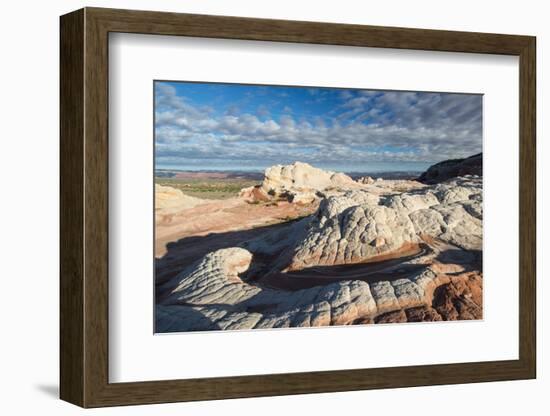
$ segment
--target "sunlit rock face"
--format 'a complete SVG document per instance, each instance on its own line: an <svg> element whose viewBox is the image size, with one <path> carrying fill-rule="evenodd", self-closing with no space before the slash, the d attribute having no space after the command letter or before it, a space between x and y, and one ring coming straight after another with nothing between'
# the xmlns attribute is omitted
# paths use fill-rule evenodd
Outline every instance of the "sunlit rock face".
<svg viewBox="0 0 550 416"><path fill-rule="evenodd" d="M477 319L482 317L482 283L480 254L482 246L482 178L475 176L459 177L431 186L412 181L377 181L366 184L355 182L346 175L323 171L301 163L286 166L277 166L267 169L264 181L254 192L272 196L292 195L292 199L310 195L321 200L319 207L313 215L294 222L283 230L273 229L236 247L215 250L187 267L160 287L156 318L157 332L201 330L300 327L372 323Z"/></svg>
<svg viewBox="0 0 550 416"><path fill-rule="evenodd" d="M277 165L266 169L264 179L262 183L258 188L258 192L257 199L267 198L278 199L285 199L291 202L300 203L308 203L322 196L324 192L333 190L361 188L361 184L357 183L350 177L342 173L337 173L316 168L306 163L296 162L290 165Z"/></svg>
<svg viewBox="0 0 550 416"><path fill-rule="evenodd" d="M157 210L182 209L194 207L204 202L203 200L185 194L180 190L172 187L155 184L155 209Z"/></svg>
<svg viewBox="0 0 550 416"><path fill-rule="evenodd" d="M435 186L395 195L374 195L366 191L350 191L341 196L333 196L323 200L318 211L309 224L307 234L291 248L293 255L287 270L296 270L317 265L332 265L362 262L373 257L393 253L408 243L420 243L423 236L429 236L468 250L481 250L482 238L482 209L481 200L482 184L480 178L469 177L452 180Z"/></svg>

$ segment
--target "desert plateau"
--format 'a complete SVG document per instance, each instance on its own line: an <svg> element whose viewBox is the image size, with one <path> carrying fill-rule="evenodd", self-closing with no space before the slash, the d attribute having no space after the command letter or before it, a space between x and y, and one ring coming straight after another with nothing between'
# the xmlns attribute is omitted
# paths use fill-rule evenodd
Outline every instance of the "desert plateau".
<svg viewBox="0 0 550 416"><path fill-rule="evenodd" d="M482 158L480 154L468 158L442 161L416 177L403 178L361 177L320 169L306 163L270 166L264 173L182 172L159 171L155 180L155 248L156 332L171 332L300 327L482 319L483 315L482 236Z"/></svg>
<svg viewBox="0 0 550 416"><path fill-rule="evenodd" d="M155 333L181 333L193 331L248 330L474 320L483 320L483 94L455 92L405 91L333 87L179 81L154 81L154 249Z"/></svg>

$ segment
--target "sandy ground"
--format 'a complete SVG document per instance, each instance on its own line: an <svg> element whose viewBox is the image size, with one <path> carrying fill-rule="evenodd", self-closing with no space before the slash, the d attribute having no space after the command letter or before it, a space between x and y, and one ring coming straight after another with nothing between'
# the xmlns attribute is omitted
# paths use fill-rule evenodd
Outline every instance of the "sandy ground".
<svg viewBox="0 0 550 416"><path fill-rule="evenodd" d="M186 266L210 252L222 248L235 246L242 242L258 236L273 229L287 226L290 221L313 213L317 207L317 203L307 205L293 204L286 202L280 202L276 204L251 204L240 198L233 198L224 200L212 200L201 205L171 213L161 214L157 213L155 236L156 277L157 283L164 281L172 276Z"/></svg>
<svg viewBox="0 0 550 416"><path fill-rule="evenodd" d="M155 241L155 257L162 257L166 252L166 243L178 241L183 238L194 236L203 236L208 234L250 229L289 221L312 213L316 210L317 204L305 205L293 204L286 202L280 202L276 204L251 204L240 198L233 198L224 200L214 200L192 208L173 213L157 215Z"/></svg>

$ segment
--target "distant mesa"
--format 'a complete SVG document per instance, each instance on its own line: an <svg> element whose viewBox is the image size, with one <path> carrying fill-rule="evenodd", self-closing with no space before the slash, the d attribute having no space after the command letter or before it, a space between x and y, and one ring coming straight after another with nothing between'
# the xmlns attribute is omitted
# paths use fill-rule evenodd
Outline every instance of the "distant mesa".
<svg viewBox="0 0 550 416"><path fill-rule="evenodd" d="M201 179L199 180L216 179L237 179L260 180L263 178L263 173L254 171L220 171L210 170L188 171L181 170L157 169L155 172L155 177L160 178L164 178L180 180Z"/></svg>
<svg viewBox="0 0 550 416"><path fill-rule="evenodd" d="M418 181L427 184L437 184L456 177L469 175L482 176L482 153L481 153L462 159L454 159L443 161L433 165L418 178Z"/></svg>

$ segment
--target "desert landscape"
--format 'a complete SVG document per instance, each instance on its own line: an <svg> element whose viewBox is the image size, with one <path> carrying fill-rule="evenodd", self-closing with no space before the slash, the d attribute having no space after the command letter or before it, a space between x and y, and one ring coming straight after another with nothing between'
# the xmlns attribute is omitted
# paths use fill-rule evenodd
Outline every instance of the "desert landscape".
<svg viewBox="0 0 550 416"><path fill-rule="evenodd" d="M215 194L232 183L253 180L250 176L224 175L217 173L175 174L169 187L165 178L158 178L155 190L156 242L156 332L171 332L225 329L249 329L473 319L482 319L482 197L481 154L467 159L446 161L432 167L415 179L352 178L346 174L326 171L301 162L267 168L261 182L243 188L233 196L212 199L206 190L202 199L182 192L201 179L201 186ZM174 177L179 175L180 187Z"/></svg>
<svg viewBox="0 0 550 416"><path fill-rule="evenodd" d="M239 330L470 320L483 319L483 284L482 261L483 237L482 95L474 94L172 81L155 81L154 253L155 269L155 333L173 333L193 331Z"/></svg>

